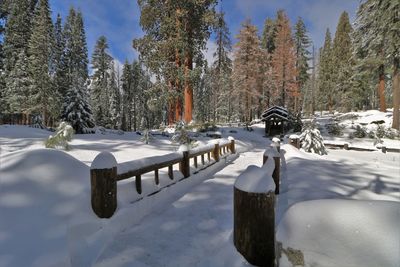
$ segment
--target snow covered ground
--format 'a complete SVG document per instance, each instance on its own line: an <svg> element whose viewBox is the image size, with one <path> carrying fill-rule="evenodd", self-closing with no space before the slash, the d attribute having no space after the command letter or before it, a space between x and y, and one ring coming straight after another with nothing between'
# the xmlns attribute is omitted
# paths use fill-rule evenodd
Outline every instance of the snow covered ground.
<svg viewBox="0 0 400 267"><path fill-rule="evenodd" d="M232 245L233 207L233 185L237 177L251 164L261 166L264 149L271 143L263 134L263 124L253 125L254 133L238 128L225 128L222 132L223 138L232 135L237 139L238 149L241 153L172 186L151 197L132 203L138 197L134 190L133 181L118 184L119 200L117 213L110 219L98 219L90 209L89 167L95 156L102 151L111 151L119 163L150 156L160 156L177 150L177 145L171 144L169 138L158 135L146 146L136 133L114 134L76 135L71 143L71 150L67 152L43 148L43 141L51 132L22 126L0 126L0 267L23 266L250 266ZM400 153L393 153L328 150L328 155L322 156L307 154L286 145L281 149L284 153L281 190L277 204L277 239L283 247L281 266L291 266L295 263L306 266L398 266L400 237L398 224L400 208ZM168 179L160 173L161 183L169 183ZM400 147L400 141L390 140L394 146Z"/></svg>

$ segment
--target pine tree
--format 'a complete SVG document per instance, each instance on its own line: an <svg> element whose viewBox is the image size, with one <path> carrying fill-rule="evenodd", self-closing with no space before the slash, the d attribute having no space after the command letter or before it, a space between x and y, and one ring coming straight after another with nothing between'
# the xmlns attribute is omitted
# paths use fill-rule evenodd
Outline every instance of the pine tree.
<svg viewBox="0 0 400 267"><path fill-rule="evenodd" d="M48 0L40 0L36 9L32 24L32 34L28 44L29 48L29 67L33 82L32 86L33 110L41 113L45 125L49 125L50 118L55 119L59 117L58 106L53 105L57 103L59 96L52 86L50 74L51 69L50 68L52 61L52 53L54 45L54 33L53 24L50 15L50 9Z"/></svg>
<svg viewBox="0 0 400 267"><path fill-rule="evenodd" d="M217 46L216 50L213 55L214 57L214 62L212 66L212 74L214 83L213 90L212 104L213 114L213 121L220 121L222 115L229 120L229 107L231 104L231 99L229 96L231 92L230 84L229 79L231 75L232 69L232 61L229 57L229 53L233 50L232 49L229 30L224 19L224 13L221 11L217 16L217 23L214 31L216 36L215 41Z"/></svg>
<svg viewBox="0 0 400 267"><path fill-rule="evenodd" d="M265 20L262 37L261 46L268 51L268 53L272 55L272 52L273 54L275 48L276 28L275 21L272 19L268 18Z"/></svg>
<svg viewBox="0 0 400 267"><path fill-rule="evenodd" d="M203 123L211 121L213 117L212 107L211 107L213 95L212 84L212 80L211 69L205 63L204 68L199 84L196 88L195 93L195 100L196 112L195 114L198 121Z"/></svg>
<svg viewBox="0 0 400 267"><path fill-rule="evenodd" d="M400 98L400 76L399 72L400 62L400 22L399 15L400 5L399 1L381 0L367 0L360 5L358 12L354 37L357 48L356 51L362 55L369 61L379 62L379 66L378 71L380 79L380 85L378 90L380 98L380 107L382 111L383 102L382 99L384 82L385 66L386 65L392 68L393 102L393 118L392 127L399 130L400 118L399 114Z"/></svg>
<svg viewBox="0 0 400 267"><path fill-rule="evenodd" d="M334 91L333 71L334 65L333 67L332 50L332 41L330 32L328 27L326 33L324 45L320 53L320 58L319 81L319 100L329 111L331 113L333 112L335 92Z"/></svg>
<svg viewBox="0 0 400 267"><path fill-rule="evenodd" d="M310 53L308 50L311 44L311 41L307 34L306 26L300 16L297 21L295 26L294 39L296 54L296 66L298 73L296 80L299 87L300 93L301 91L303 96L305 92L305 84L309 78L308 69L309 71L308 61L310 58Z"/></svg>
<svg viewBox="0 0 400 267"><path fill-rule="evenodd" d="M121 76L122 96L122 122L121 126L122 130L126 131L130 131L132 129L131 126L131 120L132 122L131 115L132 104L133 94L133 85L132 68L128 61L126 60L123 66L122 77Z"/></svg>
<svg viewBox="0 0 400 267"><path fill-rule="evenodd" d="M32 105L31 100L31 92L32 82L30 78L28 67L28 58L25 51L23 49L19 55L15 66L9 74L9 80L7 89L8 93L5 95L9 96L6 99L9 105L9 113L20 113L27 114L31 113L31 109ZM27 118L25 115L25 119Z"/></svg>
<svg viewBox="0 0 400 267"><path fill-rule="evenodd" d="M334 89L336 93L337 97L337 103L340 103L341 107L344 111L350 111L352 104L352 83L351 85L352 69L353 63L351 59L353 49L352 44L351 35L353 30L350 24L349 17L347 12L343 12L340 17L336 30L335 37L333 41L332 54L332 58L335 68L333 68L333 75Z"/></svg>
<svg viewBox="0 0 400 267"><path fill-rule="evenodd" d="M4 61L3 42L4 34L6 18L7 16L7 8L8 2L6 1L1 1L0 4L0 114L2 113L4 109L6 104L4 99L6 94L5 90L6 90L5 78L4 69Z"/></svg>
<svg viewBox="0 0 400 267"><path fill-rule="evenodd" d="M60 14L58 14L54 27L54 39L53 58L52 71L54 74L53 79L53 83L59 95L61 100L65 98L68 87L67 73L68 73L67 65L65 61L65 38L62 25L62 20Z"/></svg>
<svg viewBox="0 0 400 267"><path fill-rule="evenodd" d="M300 94L298 89L298 85L296 81L297 74L298 72L296 68L296 53L290 27L289 20L284 12L278 13L277 24L277 33L275 41L275 49L272 58L272 70L274 78L275 89L274 93L276 104L287 107L294 111L298 111L299 107L299 100Z"/></svg>
<svg viewBox="0 0 400 267"><path fill-rule="evenodd" d="M217 0L195 1L183 1L185 0L171 1L158 0L154 1L144 0L138 0L141 11L141 25L144 32L145 36L134 41L134 47L139 50L142 59L148 68L162 77L166 84L170 89L171 94L169 106L169 122L172 123L180 119L183 111L185 121L189 123L192 119L193 99L193 74L199 73L199 70L193 70L193 63L196 62L196 68L201 68L201 63L203 56L202 51L210 34L210 30L211 26L214 22L214 10ZM182 110L181 98L183 98L184 105Z"/></svg>
<svg viewBox="0 0 400 267"><path fill-rule="evenodd" d="M9 112L9 103L3 100L12 99L13 99L12 95L14 92L6 89L13 82L10 75L14 68L19 56L24 53L26 54L31 31L31 21L32 15L31 4L31 0L22 0L18 1L4 1L1 5L1 21L0 23L2 26L6 18L7 20L4 29L1 27L1 31L4 31L4 41L2 47L2 54L4 59L0 65L3 65L0 81L4 86L0 92L3 102L1 104L3 112ZM7 90L7 96L5 93Z"/></svg>
<svg viewBox="0 0 400 267"><path fill-rule="evenodd" d="M242 121L250 122L254 117L258 110L259 99L261 96L261 88L257 87L260 85L259 59L262 53L260 46L260 40L257 34L257 27L251 24L250 20L246 20L242 25L242 28L237 36L238 42L236 45L236 50L234 56L233 78L236 100L239 104L239 111Z"/></svg>
<svg viewBox="0 0 400 267"><path fill-rule="evenodd" d="M102 36L97 40L92 56L92 67L94 71L92 76L91 93L91 98L95 121L97 125L108 126L110 117L109 110L110 105L109 101L111 92L109 87L110 83L110 71L112 67L111 63L113 59L107 52L108 46L106 37Z"/></svg>
<svg viewBox="0 0 400 267"><path fill-rule="evenodd" d="M68 87L64 101L62 117L65 121L69 122L76 132L77 133L87 133L89 128L93 127L95 125L93 120L91 108L89 102L89 98L87 90L88 84L88 55L84 28L82 14L71 8L64 27L65 47L65 61L67 72Z"/></svg>
<svg viewBox="0 0 400 267"><path fill-rule="evenodd" d="M112 65L110 77L109 82L110 96L110 112L109 110L111 127L115 129L120 129L121 125L121 100L120 89L118 86L118 80L119 78L115 70L115 64L113 61Z"/></svg>

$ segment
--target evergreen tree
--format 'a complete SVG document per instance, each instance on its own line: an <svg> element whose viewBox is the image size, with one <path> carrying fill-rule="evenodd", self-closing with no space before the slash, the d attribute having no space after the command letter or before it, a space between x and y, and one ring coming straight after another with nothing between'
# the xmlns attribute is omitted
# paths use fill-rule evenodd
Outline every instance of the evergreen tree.
<svg viewBox="0 0 400 267"><path fill-rule="evenodd" d="M320 104L325 105L323 108L327 108L331 114L333 111L335 94L334 90L333 71L334 66L332 56L332 41L330 32L328 27L326 34L324 44L320 54L320 58L319 81L319 98Z"/></svg>
<svg viewBox="0 0 400 267"><path fill-rule="evenodd" d="M352 28L350 24L349 17L347 12L343 12L340 17L336 30L335 37L333 41L332 54L332 58L335 68L333 68L333 75L334 89L336 93L337 97L337 103L340 103L341 107L344 111L350 111L352 104L352 86L351 82L352 72L352 66L353 64L351 59L352 53L352 41L350 36L352 32Z"/></svg>
<svg viewBox="0 0 400 267"><path fill-rule="evenodd" d="M5 106L5 99L6 91L5 93L6 88L4 71L4 63L3 42L5 25L7 14L7 1L1 1L0 4L0 114L2 113Z"/></svg>
<svg viewBox="0 0 400 267"><path fill-rule="evenodd" d="M40 0L34 15L32 26L32 34L29 43L29 67L33 83L32 86L33 110L41 113L45 125L49 125L50 118L59 118L58 107L53 105L57 103L59 96L52 86L50 74L51 69L50 68L52 61L52 53L54 45L54 34L52 21L50 15L50 9L48 0Z"/></svg>
<svg viewBox="0 0 400 267"><path fill-rule="evenodd" d="M392 68L393 104L393 118L392 127L399 130L400 118L399 114L400 98L400 76L399 72L400 62L400 21L399 17L400 1L380 0L365 0L360 6L358 11L354 38L357 47L356 51L363 56L369 61L378 61L379 66L378 71L380 79L379 93L380 99L383 99L382 87L385 71L385 64ZM383 104L381 100L381 109Z"/></svg>
<svg viewBox="0 0 400 267"><path fill-rule="evenodd" d="M265 21L262 36L261 46L268 51L268 53L272 55L272 52L273 54L275 48L276 28L275 21L272 19L268 18Z"/></svg>
<svg viewBox="0 0 400 267"><path fill-rule="evenodd" d="M68 72L67 65L65 61L65 39L62 24L62 20L60 14L58 14L54 27L54 40L53 57L52 72L54 73L53 82L55 88L59 95L61 100L65 98L68 87L67 72Z"/></svg>
<svg viewBox="0 0 400 267"><path fill-rule="evenodd" d="M298 84L300 92L304 95L305 91L305 84L309 78L308 69L309 71L308 61L310 58L310 53L308 50L311 44L311 41L307 34L306 27L301 17L299 17L295 25L294 40L296 52L296 66L298 73L296 80Z"/></svg>
<svg viewBox="0 0 400 267"><path fill-rule="evenodd" d="M115 66L113 61L112 65L110 77L109 81L110 97L110 119L111 127L115 129L120 129L121 125L121 100L120 89L118 85L118 80L119 78L115 70Z"/></svg>
<svg viewBox="0 0 400 267"><path fill-rule="evenodd" d="M31 100L31 90L32 82L30 78L28 67L28 58L25 51L23 49L19 55L15 66L9 74L9 81L7 89L7 101L9 105L9 113L20 113L27 114L31 113L31 109L32 105Z"/></svg>
<svg viewBox="0 0 400 267"><path fill-rule="evenodd" d="M110 116L109 112L110 102L110 97L111 91L109 87L110 83L110 71L112 67L112 57L107 53L108 46L106 37L102 36L97 40L92 56L92 67L94 71L92 76L91 93L91 98L95 121L97 125L109 126L109 120Z"/></svg>
<svg viewBox="0 0 400 267"><path fill-rule="evenodd" d="M222 115L229 119L229 107L231 104L231 99L229 96L231 92L230 83L229 79L231 75L232 69L232 61L229 57L229 53L233 50L232 49L229 30L224 19L224 13L220 12L217 16L217 23L214 31L215 31L216 38L215 39L217 46L216 50L213 55L214 57L214 62L212 66L213 80L214 81L212 102L213 116L213 121L219 121Z"/></svg>
<svg viewBox="0 0 400 267"><path fill-rule="evenodd" d="M252 25L250 21L246 20L242 25L242 28L237 36L238 42L236 45L237 48L234 55L233 80L236 100L240 104L238 106L242 121L248 122L255 118L255 114L257 113L259 105L259 99L261 96L261 88L257 87L260 85L259 59L262 54L262 51L260 47L260 40L257 34L257 30L256 26Z"/></svg>
<svg viewBox="0 0 400 267"><path fill-rule="evenodd" d="M126 60L123 66L122 77L121 76L122 96L122 122L121 126L122 130L126 131L130 131L132 129L131 126L131 120L132 122L131 113L132 106L133 92L133 84L132 67L127 60Z"/></svg>
<svg viewBox="0 0 400 267"><path fill-rule="evenodd" d="M275 41L275 49L272 58L272 70L274 78L275 89L273 94L275 98L275 103L279 105L287 107L294 111L298 111L299 107L299 100L300 94L298 90L298 85L296 81L297 74L298 72L296 68L296 53L290 27L289 20L284 12L279 12L277 20L277 33Z"/></svg>
<svg viewBox="0 0 400 267"><path fill-rule="evenodd" d="M1 60L0 67L2 73L0 79L0 84L3 83L2 90L0 90L0 96L3 100L2 102L1 100L2 112L9 111L9 103L5 100L15 98L11 96L14 92L6 89L13 82L10 75L14 68L19 56L24 53L26 54L31 31L30 29L31 25L31 0L21 0L19 1L5 1L1 3L1 9L0 13L1 19L0 35L4 30L4 41L2 47L2 51L0 51L4 60ZM6 19L7 24L4 23ZM7 90L7 97L5 91Z"/></svg>
<svg viewBox="0 0 400 267"><path fill-rule="evenodd" d="M154 1L146 0L138 0L141 11L141 18L140 20L145 36L134 41L134 47L140 51L141 58L148 68L162 77L165 83L170 89L171 94L169 106L169 123L172 123L180 119L183 111L185 121L189 123L192 119L194 74L199 73L199 69L193 70L193 63L196 62L196 68L201 68L201 62L203 58L202 51L210 34L210 28L214 21L214 10L217 0L195 1L170 1L158 0ZM181 98L183 98L184 105L182 110Z"/></svg>
<svg viewBox="0 0 400 267"><path fill-rule="evenodd" d="M196 88L195 93L195 98L196 114L196 119L202 123L209 122L213 118L213 114L211 106L213 95L212 84L212 80L211 69L205 63L204 68L199 84Z"/></svg>
<svg viewBox="0 0 400 267"><path fill-rule="evenodd" d="M84 28L82 14L71 8L64 27L65 47L65 64L66 64L68 87L64 101L62 117L65 121L69 122L76 132L77 133L87 133L89 128L95 126L92 116L91 108L89 102L89 98L87 90L88 84L88 55Z"/></svg>

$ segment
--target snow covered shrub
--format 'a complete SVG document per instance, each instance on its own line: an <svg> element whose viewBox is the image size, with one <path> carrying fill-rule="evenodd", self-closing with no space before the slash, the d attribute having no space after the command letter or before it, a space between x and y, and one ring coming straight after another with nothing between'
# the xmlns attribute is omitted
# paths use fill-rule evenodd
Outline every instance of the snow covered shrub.
<svg viewBox="0 0 400 267"><path fill-rule="evenodd" d="M353 132L354 136L354 137L361 138L365 138L367 136L367 132L365 128L366 127L362 127L359 125L357 125L354 134Z"/></svg>
<svg viewBox="0 0 400 267"><path fill-rule="evenodd" d="M400 136L400 132L398 130L388 127L385 132L385 137L389 139L398 139Z"/></svg>
<svg viewBox="0 0 400 267"><path fill-rule="evenodd" d="M31 127L35 128L44 129L46 128L43 123L43 120L41 115L37 115L33 117L32 123Z"/></svg>
<svg viewBox="0 0 400 267"><path fill-rule="evenodd" d="M72 126L65 122L61 122L59 126L57 127L55 135L51 135L45 142L46 149L47 148L62 148L67 150L69 149L68 142L71 141L72 137L74 133Z"/></svg>
<svg viewBox="0 0 400 267"><path fill-rule="evenodd" d="M376 132L376 136L379 138L381 138L385 137L385 127L381 125L378 125Z"/></svg>
<svg viewBox="0 0 400 267"><path fill-rule="evenodd" d="M329 134L335 136L342 136L343 134L343 129L345 128L337 123L333 123L331 124L327 124L326 127L328 131Z"/></svg>
<svg viewBox="0 0 400 267"><path fill-rule="evenodd" d="M175 132L173 136L172 135L172 140L174 143L183 144L190 144L190 140L191 142L185 123L182 121L180 121L176 123L175 128Z"/></svg>
<svg viewBox="0 0 400 267"><path fill-rule="evenodd" d="M146 129L145 131L144 129L143 136L140 140L143 142L145 142L145 144L149 144L150 141L154 139L152 135L149 130Z"/></svg>
<svg viewBox="0 0 400 267"><path fill-rule="evenodd" d="M315 121L313 121L309 124L305 125L304 129L301 134L300 137L300 141L302 145L302 148L304 151L318 154L323 155L327 154L323 141L323 139L321 135L319 130L316 127Z"/></svg>

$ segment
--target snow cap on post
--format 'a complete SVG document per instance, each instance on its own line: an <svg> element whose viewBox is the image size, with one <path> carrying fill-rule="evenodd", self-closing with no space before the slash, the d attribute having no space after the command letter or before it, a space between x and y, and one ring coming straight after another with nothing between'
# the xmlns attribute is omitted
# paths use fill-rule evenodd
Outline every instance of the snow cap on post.
<svg viewBox="0 0 400 267"><path fill-rule="evenodd" d="M117 167L117 162L114 156L109 152L104 151L102 152L96 156L91 165L91 170L96 169L111 169L115 167Z"/></svg>
<svg viewBox="0 0 400 267"><path fill-rule="evenodd" d="M180 144L178 151L182 152L186 152L190 150L189 147L190 146L186 144L182 144L181 146Z"/></svg>
<svg viewBox="0 0 400 267"><path fill-rule="evenodd" d="M230 141L235 140L235 138L231 136L229 136L228 139Z"/></svg>
<svg viewBox="0 0 400 267"><path fill-rule="evenodd" d="M254 165L250 165L243 173L239 175L235 182L234 187L242 191L252 193L266 193L271 191L274 192L275 190L275 185L274 181L270 175L266 175L265 171L261 168Z"/></svg>

